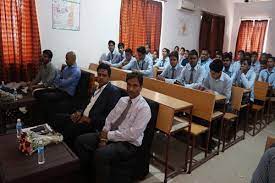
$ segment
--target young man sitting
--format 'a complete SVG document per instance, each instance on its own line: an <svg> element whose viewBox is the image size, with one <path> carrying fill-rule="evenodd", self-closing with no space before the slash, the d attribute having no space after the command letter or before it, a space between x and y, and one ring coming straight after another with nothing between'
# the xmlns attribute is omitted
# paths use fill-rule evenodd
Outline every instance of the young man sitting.
<svg viewBox="0 0 275 183"><path fill-rule="evenodd" d="M224 64L223 72L225 73L231 78L232 82L233 82L236 75L237 74L233 71L232 56L232 55L226 52L225 54L224 52L223 59L223 66Z"/></svg>
<svg viewBox="0 0 275 183"><path fill-rule="evenodd" d="M157 63L153 66L156 67L159 69L163 69L167 67L170 63L169 57L170 51L169 49L165 48L163 48L162 53L162 59L158 59Z"/></svg>
<svg viewBox="0 0 275 183"><path fill-rule="evenodd" d="M170 62L170 64L169 65L165 67L164 71L158 76L158 79L164 81L168 83L174 83L176 80L180 75L182 71L183 67L179 64L178 59L178 52L174 51L172 52L171 52L169 56Z"/></svg>
<svg viewBox="0 0 275 183"><path fill-rule="evenodd" d="M179 77L175 83L175 84L179 84L189 88L195 88L200 85L201 85L203 80L204 74L204 70L198 63L198 54L196 50L191 50L189 53L189 59L188 57L189 62L186 66L182 71Z"/></svg>
<svg viewBox="0 0 275 183"><path fill-rule="evenodd" d="M204 70L204 78L206 78L209 72L209 66L212 61L212 59L210 57L209 51L207 49L203 49L201 52L201 54L200 59L198 63Z"/></svg>
<svg viewBox="0 0 275 183"><path fill-rule="evenodd" d="M133 57L133 53L131 49L129 48L128 47L125 51L125 58L120 62L115 64L111 64L112 67L121 68L119 69L124 69L124 66L131 62L131 61L133 62L137 60Z"/></svg>
<svg viewBox="0 0 275 183"><path fill-rule="evenodd" d="M210 75L209 73L203 82L203 86L206 90L207 91L216 94L224 95L226 98L226 103L228 103L231 97L232 82L229 76L223 72L222 73L223 68L223 64L222 60L216 59L210 65Z"/></svg>
<svg viewBox="0 0 275 183"><path fill-rule="evenodd" d="M140 94L143 82L142 74L135 72L127 74L126 78L127 86L127 92L129 96L122 97L106 119L105 125L100 133L91 133L80 136L77 138L75 145L83 170L89 170L96 173L96 182L112 182L111 171L112 163L117 160L131 158L137 151L138 147L142 145L142 143L144 132L151 117L151 111L149 106L145 100ZM94 171L89 169L94 166Z"/></svg>
<svg viewBox="0 0 275 183"><path fill-rule="evenodd" d="M244 58L244 59L241 64L241 69L239 70L233 83L237 86L247 89L251 90L250 101L253 102L254 102L254 85L256 77L256 73L254 71L251 67L251 60L248 58Z"/></svg>
<svg viewBox="0 0 275 183"><path fill-rule="evenodd" d="M252 52L251 55L251 67L254 71L256 74L257 75L259 75L261 66L260 67L260 62L258 60L258 53L256 52Z"/></svg>
<svg viewBox="0 0 275 183"><path fill-rule="evenodd" d="M141 73L144 76L149 77L153 77L153 62L151 58L147 55L146 56L146 51L145 47L141 46L142 47L137 48L137 51L136 60L133 60L128 63L128 64L123 67L123 69L128 70L130 70Z"/></svg>
<svg viewBox="0 0 275 183"><path fill-rule="evenodd" d="M105 56L101 56L100 61L99 59L99 63L103 63L107 64L111 65L109 64L114 64L120 62L121 54L115 50L115 42L112 40L111 39L108 43L108 45L109 53Z"/></svg>
<svg viewBox="0 0 275 183"><path fill-rule="evenodd" d="M265 69L260 72L259 79L258 79L259 81L268 82L273 89L275 89L275 59L274 57L270 57L267 62L267 69Z"/></svg>

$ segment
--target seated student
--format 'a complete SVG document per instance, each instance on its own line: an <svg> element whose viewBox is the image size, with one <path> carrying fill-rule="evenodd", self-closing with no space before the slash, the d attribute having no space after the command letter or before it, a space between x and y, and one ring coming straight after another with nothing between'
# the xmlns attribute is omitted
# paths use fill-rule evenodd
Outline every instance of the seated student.
<svg viewBox="0 0 275 183"><path fill-rule="evenodd" d="M151 49L149 44L145 44L146 54L150 59L153 59L153 57L151 53Z"/></svg>
<svg viewBox="0 0 275 183"><path fill-rule="evenodd" d="M179 63L183 66L185 67L188 63L189 61L188 60L189 54L189 50L185 50L184 55L184 59L182 59Z"/></svg>
<svg viewBox="0 0 275 183"><path fill-rule="evenodd" d="M250 101L253 102L254 102L254 85L256 78L256 74L252 68L251 67L251 61L249 58L245 58L242 62L241 65L241 69L237 72L235 80L233 82L235 85L243 88L251 90Z"/></svg>
<svg viewBox="0 0 275 183"><path fill-rule="evenodd" d="M129 61L133 61L137 60L133 57L133 53L131 49L129 48L128 47L125 51L125 58L120 62L116 64L111 64L112 68L113 67L124 69L123 67L129 63L131 62Z"/></svg>
<svg viewBox="0 0 275 183"><path fill-rule="evenodd" d="M260 62L258 60L258 53L256 52L252 52L251 55L251 67L257 75L259 75L260 69L261 65L260 67Z"/></svg>
<svg viewBox="0 0 275 183"><path fill-rule="evenodd" d="M209 51L207 49L203 49L201 52L201 54L200 59L198 63L204 70L204 78L206 78L209 72L209 66L212 61L212 59L210 57Z"/></svg>
<svg viewBox="0 0 275 183"><path fill-rule="evenodd" d="M238 52L237 59L239 60L235 61L234 60L233 67L233 72L238 73L240 69L242 60L244 59L244 54L246 53L242 50L239 50Z"/></svg>
<svg viewBox="0 0 275 183"><path fill-rule="evenodd" d="M145 76L148 77L153 77L153 62L151 58L147 55L146 56L146 51L145 47L141 46L142 47L137 48L137 51L136 60L133 60L128 63L128 64L123 67L123 69L127 70L131 70L134 71L139 72Z"/></svg>
<svg viewBox="0 0 275 183"><path fill-rule="evenodd" d="M97 132L101 131L105 123L105 120L107 116L114 107L119 99L121 95L120 90L109 82L111 74L111 70L109 65L102 63L97 67L97 81L99 85L97 89L93 93L88 104L84 106L79 111L72 114L61 114L57 115L57 119L55 121L54 126L57 130L63 134L64 140L71 148L74 141L79 135L90 132Z"/></svg>
<svg viewBox="0 0 275 183"><path fill-rule="evenodd" d="M216 94L224 95L226 98L226 103L228 103L231 97L231 94L232 82L229 76L226 74L222 72L223 68L223 63L221 60L217 59L215 59L210 65L210 72L203 82L203 89L206 89L206 91L215 93Z"/></svg>
<svg viewBox="0 0 275 183"><path fill-rule="evenodd" d="M226 52L223 55L223 66L224 64L223 72L225 73L231 78L232 82L233 82L236 75L235 71L234 73L233 70L232 55Z"/></svg>
<svg viewBox="0 0 275 183"><path fill-rule="evenodd" d="M127 84L127 92L129 96L123 97L120 99L115 107L106 118L105 126L100 134L96 133L89 133L78 137L75 143L75 146L80 162L82 170L89 170L89 174L95 172L96 176L96 182L112 182L111 172L110 172L112 164L115 160L131 158L137 151L137 150L142 144L144 132L151 117L151 113L150 108L145 99L140 94L143 82L142 74L134 72L132 73L128 73L126 78ZM92 166L95 168L91 170Z"/></svg>
<svg viewBox="0 0 275 183"><path fill-rule="evenodd" d="M223 60L223 52L220 50L216 50L215 57L215 59L218 59Z"/></svg>
<svg viewBox="0 0 275 183"><path fill-rule="evenodd" d="M260 63L264 61L268 62L267 61L268 57L267 59L268 56L267 53L262 53L260 57Z"/></svg>
<svg viewBox="0 0 275 183"><path fill-rule="evenodd" d="M71 98L75 93L76 88L78 84L81 74L80 68L77 66L76 61L76 56L74 52L71 51L66 54L66 64L67 66L58 74L54 80L53 84L54 88L48 88L38 93L38 91L34 93L36 93L35 97L47 102L47 101L51 102L54 101L54 102L63 100Z"/></svg>
<svg viewBox="0 0 275 183"><path fill-rule="evenodd" d="M155 65L157 63L159 55L157 50L154 50L152 55L153 65Z"/></svg>
<svg viewBox="0 0 275 183"><path fill-rule="evenodd" d="M118 46L118 50L120 55L119 62L120 62L125 59L125 49L124 51L125 47L124 43L119 43Z"/></svg>
<svg viewBox="0 0 275 183"><path fill-rule="evenodd" d="M182 71L183 67L183 66L180 65L178 61L178 52L177 52L174 51L169 54L170 63L158 77L157 79L173 84L180 75Z"/></svg>
<svg viewBox="0 0 275 183"><path fill-rule="evenodd" d="M166 48L163 48L162 53L162 59L158 59L157 63L153 66L156 67L160 69L163 69L168 66L170 62L169 58L170 50Z"/></svg>
<svg viewBox="0 0 275 183"><path fill-rule="evenodd" d="M186 87L191 88L196 88L197 86L202 84L204 72L203 68L198 64L198 54L196 50L191 50L189 53L189 59L188 57L189 62L186 66L182 71L180 75L175 83L176 84L180 84Z"/></svg>
<svg viewBox="0 0 275 183"><path fill-rule="evenodd" d="M103 63L102 62L111 65L109 64L114 64L120 62L121 54L115 50L115 42L112 40L111 39L108 43L108 46L109 52L105 57L105 58L101 56L101 57L99 61L99 63ZM105 60L100 60L103 59Z"/></svg>
<svg viewBox="0 0 275 183"><path fill-rule="evenodd" d="M179 46L175 46L174 49L174 51L179 52Z"/></svg>
<svg viewBox="0 0 275 183"><path fill-rule="evenodd" d="M260 72L258 80L260 81L267 82L271 85L274 90L275 88L275 59L274 57L270 57L267 62L267 69L265 69Z"/></svg>
<svg viewBox="0 0 275 183"><path fill-rule="evenodd" d="M183 47L181 47L179 53L179 63L183 62L181 61L185 59L185 48Z"/></svg>
<svg viewBox="0 0 275 183"><path fill-rule="evenodd" d="M46 88L50 86L52 86L54 80L57 74L57 70L51 61L52 61L53 54L51 50L44 50L42 56L41 61L42 63L39 69L38 73L35 78L32 82L28 82L28 86L29 85L31 90L38 88ZM41 81L41 85L40 83Z"/></svg>
<svg viewBox="0 0 275 183"><path fill-rule="evenodd" d="M256 169L253 174L252 178L251 183L271 183L275 182L275 149L274 145L266 151L262 157Z"/></svg>

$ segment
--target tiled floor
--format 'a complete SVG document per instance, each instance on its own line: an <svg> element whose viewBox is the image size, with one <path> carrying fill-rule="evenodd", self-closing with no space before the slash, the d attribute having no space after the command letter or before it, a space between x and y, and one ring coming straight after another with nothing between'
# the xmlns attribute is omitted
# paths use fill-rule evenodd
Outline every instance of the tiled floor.
<svg viewBox="0 0 275 183"><path fill-rule="evenodd" d="M275 136L275 121L267 126L264 130L254 137L246 134L246 139L233 146L224 152L215 157L193 171L191 175L185 174L181 174L169 180L169 182L174 183L246 183L250 182L251 177L264 151L265 144L267 136L271 135ZM150 175L141 183L154 183L163 182L163 178L164 174L155 166L151 165L150 170ZM180 152L184 152L182 147L184 146L174 141L171 145L171 157L172 163L176 163L183 162L182 156ZM154 148L158 149L164 143L163 138L162 140L154 141Z"/></svg>

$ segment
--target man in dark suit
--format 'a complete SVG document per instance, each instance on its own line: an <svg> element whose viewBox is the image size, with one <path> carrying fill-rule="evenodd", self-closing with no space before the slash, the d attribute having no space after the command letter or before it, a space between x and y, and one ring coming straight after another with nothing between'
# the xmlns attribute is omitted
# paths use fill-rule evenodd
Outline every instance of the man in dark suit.
<svg viewBox="0 0 275 183"><path fill-rule="evenodd" d="M76 112L72 114L65 114L58 115L53 125L56 130L62 133L65 141L71 148L75 140L79 135L86 133L91 132L100 132L105 124L105 120L109 113L113 109L120 98L121 97L120 90L109 82L110 78L111 72L110 66L102 62L97 69L97 81L99 84L98 88L93 92L92 91L92 96L88 104L83 109Z"/></svg>

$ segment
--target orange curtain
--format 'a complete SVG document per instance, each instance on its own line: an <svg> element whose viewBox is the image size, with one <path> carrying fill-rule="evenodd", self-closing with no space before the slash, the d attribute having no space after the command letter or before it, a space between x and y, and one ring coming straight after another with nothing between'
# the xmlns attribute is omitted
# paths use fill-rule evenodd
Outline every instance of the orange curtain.
<svg viewBox="0 0 275 183"><path fill-rule="evenodd" d="M266 31L267 26L268 22L267 20L259 20L261 21L256 20L254 26L251 42L251 51L255 51L259 53L262 53L264 42Z"/></svg>
<svg viewBox="0 0 275 183"><path fill-rule="evenodd" d="M37 18L36 11L35 0L1 0L0 3L0 52L2 52L2 62L1 66L2 68L2 72L1 79L7 81L16 81L29 80L33 77L36 72L38 66L41 53L40 41Z"/></svg>
<svg viewBox="0 0 275 183"><path fill-rule="evenodd" d="M120 19L120 42L124 42L125 46L131 48L135 53L136 48L147 43L151 46L151 50L159 49L160 41L161 30L162 16L162 5L160 2L156 2L149 0L122 0L121 6Z"/></svg>
<svg viewBox="0 0 275 183"><path fill-rule="evenodd" d="M235 55L239 50L243 50L248 52L255 51L259 53L261 53L263 49L264 42L266 30L268 22L269 21L265 20L257 21L257 19L254 23L253 20L244 20L246 21L241 21L236 46Z"/></svg>

